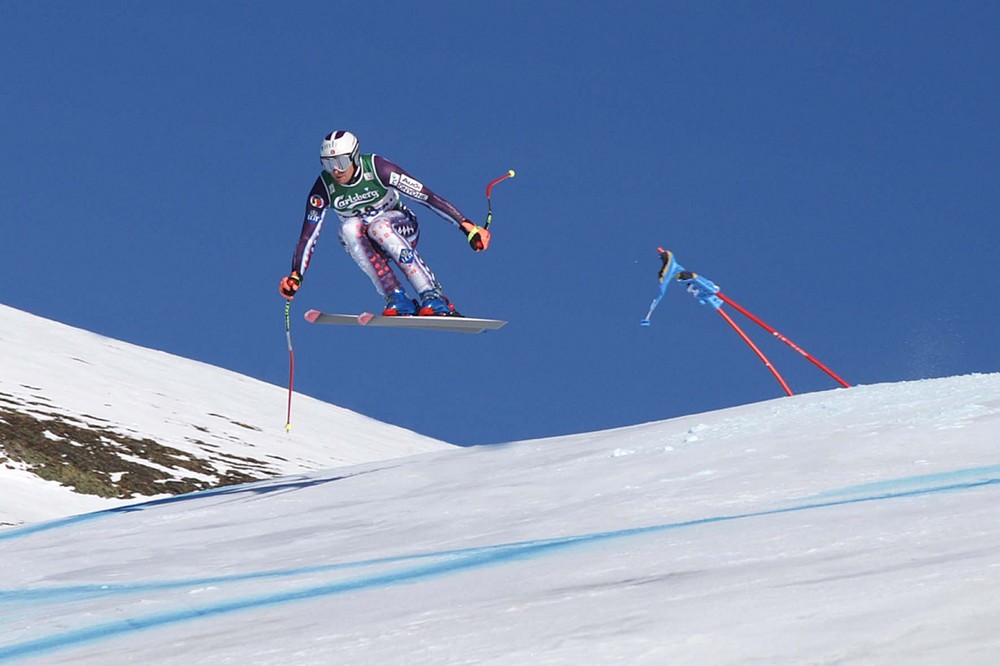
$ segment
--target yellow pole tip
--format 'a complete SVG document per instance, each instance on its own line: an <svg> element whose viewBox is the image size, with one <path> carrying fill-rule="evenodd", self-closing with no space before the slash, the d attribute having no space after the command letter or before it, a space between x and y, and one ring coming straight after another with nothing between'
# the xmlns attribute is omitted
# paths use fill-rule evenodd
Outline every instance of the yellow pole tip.
<svg viewBox="0 0 1000 666"><path fill-rule="evenodd" d="M508 171L508 173L509 177L513 178L516 175L514 170L512 169Z"/></svg>

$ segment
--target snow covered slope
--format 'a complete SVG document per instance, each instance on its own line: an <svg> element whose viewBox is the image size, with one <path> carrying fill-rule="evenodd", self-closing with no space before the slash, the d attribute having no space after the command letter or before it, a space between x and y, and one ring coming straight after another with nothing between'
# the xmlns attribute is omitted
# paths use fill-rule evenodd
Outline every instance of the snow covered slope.
<svg viewBox="0 0 1000 666"><path fill-rule="evenodd" d="M294 426L291 432L284 431L287 390L212 366L103 337L0 305L0 525L34 521L107 507L114 504L248 480L385 459L450 448L448 444L297 394L294 398Z"/></svg>
<svg viewBox="0 0 1000 666"><path fill-rule="evenodd" d="M609 431L471 449L458 448L384 462L302 474L0 531L0 663L100 665L291 664L637 664L662 665L940 664L989 665L1000 662L1000 446L1000 375L989 374L832 390Z"/></svg>

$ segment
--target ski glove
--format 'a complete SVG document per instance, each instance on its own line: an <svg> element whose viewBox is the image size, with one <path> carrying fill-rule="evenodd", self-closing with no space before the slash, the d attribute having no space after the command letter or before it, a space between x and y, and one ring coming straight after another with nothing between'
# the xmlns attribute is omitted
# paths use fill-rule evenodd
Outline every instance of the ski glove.
<svg viewBox="0 0 1000 666"><path fill-rule="evenodd" d="M485 228L475 224L466 218L461 222L460 227L467 236L467 240L474 251L481 251L486 250L489 245L491 236L490 232Z"/></svg>
<svg viewBox="0 0 1000 666"><path fill-rule="evenodd" d="M301 284L302 278L300 274L296 271L293 271L290 275L282 279L279 286L279 291L286 299L291 300L295 297L295 295Z"/></svg>

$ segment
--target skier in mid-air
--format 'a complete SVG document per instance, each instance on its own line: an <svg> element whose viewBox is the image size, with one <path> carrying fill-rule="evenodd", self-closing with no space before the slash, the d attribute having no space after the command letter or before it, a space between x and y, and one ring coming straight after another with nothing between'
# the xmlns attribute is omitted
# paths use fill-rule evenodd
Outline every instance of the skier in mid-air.
<svg viewBox="0 0 1000 666"><path fill-rule="evenodd" d="M399 166L376 154L361 154L357 137L348 131L335 131L325 137L321 145L320 157L323 169L309 194L301 234L294 253L291 273L281 280L279 290L286 299L293 299L302 282L326 215L332 209L338 216L340 242L362 271L366 273L385 302L382 316L420 315L425 316L458 315L430 269L415 249L420 235L416 215L400 199L401 194L428 207L460 229L474 251L486 250L490 241L490 231L468 220L452 203L434 193ZM419 302L409 296L392 268L392 262L398 267L414 290Z"/></svg>

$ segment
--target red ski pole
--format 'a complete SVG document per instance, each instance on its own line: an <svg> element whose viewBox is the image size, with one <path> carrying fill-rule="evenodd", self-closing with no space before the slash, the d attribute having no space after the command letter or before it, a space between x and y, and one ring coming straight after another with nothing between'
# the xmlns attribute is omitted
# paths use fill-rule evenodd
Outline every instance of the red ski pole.
<svg viewBox="0 0 1000 666"><path fill-rule="evenodd" d="M722 293L718 291L715 295L773 335L809 360L845 388L850 388L850 385L821 362L810 354L773 328Z"/></svg>
<svg viewBox="0 0 1000 666"><path fill-rule="evenodd" d="M785 380L769 360L757 346L726 312L720 307L715 309L739 335L754 352L775 377L788 396L794 395Z"/></svg>

